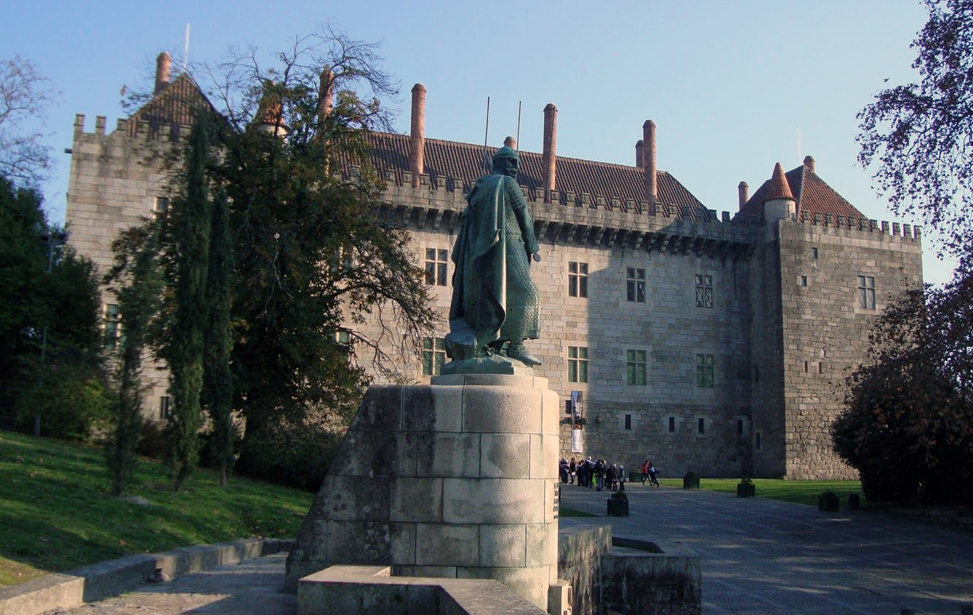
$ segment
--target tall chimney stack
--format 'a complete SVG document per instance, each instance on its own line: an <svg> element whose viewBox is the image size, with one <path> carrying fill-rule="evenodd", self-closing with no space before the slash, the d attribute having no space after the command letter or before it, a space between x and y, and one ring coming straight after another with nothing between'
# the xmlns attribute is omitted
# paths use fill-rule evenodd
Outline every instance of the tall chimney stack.
<svg viewBox="0 0 973 615"><path fill-rule="evenodd" d="M333 74L329 66L325 66L321 73L319 91L320 95L319 106L319 111L320 119L322 120L330 115L333 109L333 91L334 87L333 78Z"/></svg>
<svg viewBox="0 0 973 615"><path fill-rule="evenodd" d="M157 58L157 68L155 78L154 94L158 94L170 81L171 67L171 55L167 52L161 52Z"/></svg>
<svg viewBox="0 0 973 615"><path fill-rule="evenodd" d="M410 148L410 168L412 175L412 188L420 188L420 176L424 171L424 114L426 89L422 83L416 83L412 89L412 106Z"/></svg>
<svg viewBox="0 0 973 615"><path fill-rule="evenodd" d="M647 120L643 125L643 166L645 174L646 195L649 202L654 204L657 200L657 167L656 134L656 124L651 120Z"/></svg>
<svg viewBox="0 0 973 615"><path fill-rule="evenodd" d="M739 209L742 210L744 206L749 199L749 187L746 181L741 181L738 186Z"/></svg>
<svg viewBox="0 0 973 615"><path fill-rule="evenodd" d="M548 103L544 109L543 163L545 198L545 202L550 202L549 192L555 189L556 185L556 153L557 109L554 104Z"/></svg>
<svg viewBox="0 0 973 615"><path fill-rule="evenodd" d="M641 139L636 142L635 149L636 159L635 166L641 169L644 165L643 156L643 146L644 142Z"/></svg>

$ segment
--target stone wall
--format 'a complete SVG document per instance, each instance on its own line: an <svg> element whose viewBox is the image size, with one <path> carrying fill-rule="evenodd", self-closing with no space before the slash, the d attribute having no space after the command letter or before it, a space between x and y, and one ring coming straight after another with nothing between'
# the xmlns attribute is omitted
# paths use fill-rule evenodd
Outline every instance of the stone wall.
<svg viewBox="0 0 973 615"><path fill-rule="evenodd" d="M876 225L873 229L848 228L848 222L832 220L830 225L808 221L787 221L779 223L782 301L784 403L786 476L790 478L857 478L857 473L839 460L831 449L830 425L844 408L845 378L867 357L868 337L875 319L893 298L908 289L922 287L921 242L907 226L903 230L897 223L890 229ZM858 286L859 275L874 280L874 307L861 307Z"/></svg>

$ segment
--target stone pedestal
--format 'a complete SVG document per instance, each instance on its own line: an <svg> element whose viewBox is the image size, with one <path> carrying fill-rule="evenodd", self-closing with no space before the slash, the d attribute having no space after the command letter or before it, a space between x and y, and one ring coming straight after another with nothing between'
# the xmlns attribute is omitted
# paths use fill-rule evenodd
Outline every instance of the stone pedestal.
<svg viewBox="0 0 973 615"><path fill-rule="evenodd" d="M294 588L298 578L336 564L392 565L394 575L494 579L546 610L549 586L557 582L557 516L555 501L558 478L558 396L547 388L547 379L515 375L452 375L433 378L430 386L376 386L369 389L297 539L296 547L288 559L287 584Z"/></svg>

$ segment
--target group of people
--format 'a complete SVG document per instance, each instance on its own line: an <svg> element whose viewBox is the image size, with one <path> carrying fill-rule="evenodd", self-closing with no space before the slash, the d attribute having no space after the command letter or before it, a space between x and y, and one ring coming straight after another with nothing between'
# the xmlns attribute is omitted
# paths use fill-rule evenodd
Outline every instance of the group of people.
<svg viewBox="0 0 973 615"><path fill-rule="evenodd" d="M577 484L582 487L594 488L601 492L604 488L610 491L624 490L624 483L627 477L623 466L616 464L608 464L606 460L601 459L593 460L589 457L580 461L572 457L569 461L562 457L560 461L560 478L562 483L569 484Z"/></svg>

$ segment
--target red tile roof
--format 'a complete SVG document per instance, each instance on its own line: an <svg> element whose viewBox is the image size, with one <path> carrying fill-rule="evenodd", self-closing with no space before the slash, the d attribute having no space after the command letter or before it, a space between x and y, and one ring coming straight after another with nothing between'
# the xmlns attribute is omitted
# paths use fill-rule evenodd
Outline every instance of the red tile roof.
<svg viewBox="0 0 973 615"><path fill-rule="evenodd" d="M201 104L212 112L215 110L188 73L182 73L155 95L144 105L129 117L128 126L128 131L131 136L136 136L139 123L147 123L151 126L150 133L158 131L163 124L177 124L185 126L192 126L195 122L197 110Z"/></svg>
<svg viewBox="0 0 973 615"><path fill-rule="evenodd" d="M778 161L775 166L769 187L762 201L765 202L771 200L786 199L795 200L781 165Z"/></svg>
<svg viewBox="0 0 973 615"><path fill-rule="evenodd" d="M786 179L796 203L796 211L799 216L806 212L810 214L828 214L853 218L866 218L866 216L827 184L813 171L803 164L785 174ZM772 179L763 183L759 189L755 191L737 215L744 218L762 218L764 202L774 196L769 196L772 184Z"/></svg>
<svg viewBox="0 0 973 615"><path fill-rule="evenodd" d="M557 157L556 189L562 192L572 191L577 195L588 193L594 202L595 196L604 196L610 203L612 198L638 202L646 200L643 170L637 167L563 157ZM492 155L495 149L478 145L432 139L425 139L424 171L435 185L445 177L461 178L467 184L490 171ZM397 184L403 184L402 172L409 171L409 136L389 133L372 133L369 137L371 144L371 163L383 177L388 170L393 173ZM657 171L657 188L658 202L670 207L673 217L682 217L682 207L689 207L690 219L701 219L709 215L704 205L670 174L664 171ZM516 181L532 190L543 187L543 157L541 153L520 151L520 171Z"/></svg>

